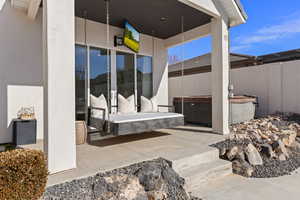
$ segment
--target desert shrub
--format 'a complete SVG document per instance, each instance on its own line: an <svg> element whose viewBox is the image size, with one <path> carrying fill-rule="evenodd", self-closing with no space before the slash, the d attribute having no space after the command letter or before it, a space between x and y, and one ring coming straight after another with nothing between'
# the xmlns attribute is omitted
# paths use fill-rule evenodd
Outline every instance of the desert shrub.
<svg viewBox="0 0 300 200"><path fill-rule="evenodd" d="M0 200L36 200L40 198L43 194L46 186L48 173L45 157L43 152L35 150L18 149L0 153Z"/></svg>

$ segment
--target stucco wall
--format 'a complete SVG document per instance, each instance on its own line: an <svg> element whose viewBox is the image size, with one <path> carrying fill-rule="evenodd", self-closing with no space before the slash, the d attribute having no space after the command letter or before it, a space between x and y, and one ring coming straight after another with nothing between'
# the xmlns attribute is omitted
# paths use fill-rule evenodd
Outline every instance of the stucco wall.
<svg viewBox="0 0 300 200"><path fill-rule="evenodd" d="M235 69L231 70L230 74L232 83L234 84L234 94L245 94L258 96L260 105L258 109L258 115L265 115L275 113L276 111L289 112L295 112L300 113L300 94L299 90L300 74L300 60L280 63L273 63L264 65ZM211 73L202 73L183 77L183 86L181 85L182 79L181 77L171 78L169 80L169 103L172 102L173 97L178 96L204 95L211 94L211 78L210 80Z"/></svg>
<svg viewBox="0 0 300 200"><path fill-rule="evenodd" d="M42 58L42 11L40 10L36 20L32 21L27 18L24 12L11 8L9 0L0 12L0 70L0 143L8 143L12 141L11 120L16 117L17 111L23 106L34 106L38 121L38 139L43 138L43 81ZM154 50L153 81L154 79L153 91L158 97L159 104L168 104L168 74L167 51L162 40L154 38ZM104 24L97 23L92 21L88 21L87 26L87 40L89 45L99 47L106 47L106 29ZM153 48L153 40L151 36L141 35L141 47L140 54L152 56ZM76 18L76 43L84 44L84 25L82 19ZM122 28L111 27L110 31L111 35L109 48L130 52L128 48L123 47L113 48L113 36L122 34Z"/></svg>
<svg viewBox="0 0 300 200"><path fill-rule="evenodd" d="M41 13L39 13L36 20L32 21L27 18L23 12L11 8L10 1L7 0L3 8L0 12L0 84L0 143L6 143L11 142L12 138L11 120L16 117L17 111L23 106L34 106L38 120L38 138L43 137L43 95L42 82L43 78L42 73L42 18Z"/></svg>

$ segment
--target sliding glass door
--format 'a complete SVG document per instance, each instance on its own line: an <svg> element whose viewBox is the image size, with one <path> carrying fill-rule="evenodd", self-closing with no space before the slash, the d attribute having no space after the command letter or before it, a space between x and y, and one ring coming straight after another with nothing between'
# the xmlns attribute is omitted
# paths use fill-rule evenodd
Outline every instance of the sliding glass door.
<svg viewBox="0 0 300 200"><path fill-rule="evenodd" d="M111 94L108 100L108 93L112 94L112 89L126 98L132 95L136 96L137 105L140 105L140 97L144 96L149 99L153 97L153 80L152 57L148 56L138 55L112 50L108 52L106 49L91 47L87 48L86 46L76 45L75 52L75 65L76 107L76 120L87 120L87 110L89 103L89 96L92 95L98 97L103 94L110 103L110 105L117 105L116 96Z"/></svg>
<svg viewBox="0 0 300 200"><path fill-rule="evenodd" d="M151 98L153 97L153 78L152 73L153 75L152 64L152 57L148 56L138 55L137 58L137 97L138 105L140 105L140 100L141 96L143 96L150 99Z"/></svg>
<svg viewBox="0 0 300 200"><path fill-rule="evenodd" d="M90 71L89 76L89 81L90 95L92 95L96 97L98 97L103 94L106 98L107 100L108 93L110 90L108 87L108 76L109 70L107 66L108 66L110 58L110 55L108 54L106 49L105 49L90 47L90 53L89 51L90 58L89 67Z"/></svg>
<svg viewBox="0 0 300 200"><path fill-rule="evenodd" d="M126 98L127 98L132 95L135 94L135 58L134 54L131 54L117 51L116 53L116 57L117 83L117 92Z"/></svg>
<svg viewBox="0 0 300 200"><path fill-rule="evenodd" d="M86 114L87 106L86 108L87 102L87 50L86 46L76 45L75 50L75 95L76 97L75 102L76 116L76 120L86 120Z"/></svg>

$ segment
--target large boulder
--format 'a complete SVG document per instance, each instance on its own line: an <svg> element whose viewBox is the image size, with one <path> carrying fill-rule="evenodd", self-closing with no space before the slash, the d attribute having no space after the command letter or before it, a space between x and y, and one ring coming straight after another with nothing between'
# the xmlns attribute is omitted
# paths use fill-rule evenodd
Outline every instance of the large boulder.
<svg viewBox="0 0 300 200"><path fill-rule="evenodd" d="M294 123L290 125L289 124L289 129L294 130L296 133L297 131L297 137L300 137L300 125L298 123Z"/></svg>
<svg viewBox="0 0 300 200"><path fill-rule="evenodd" d="M144 186L146 192L147 191L160 190L162 186L163 183L162 178L162 169L150 163L148 163L144 165L136 174L139 179L140 183Z"/></svg>
<svg viewBox="0 0 300 200"><path fill-rule="evenodd" d="M232 161L236 156L239 152L239 150L238 146L233 146L232 148L228 149L227 153L226 154L227 159L228 157L228 160Z"/></svg>
<svg viewBox="0 0 300 200"><path fill-rule="evenodd" d="M279 141L276 141L272 143L272 147L277 154L279 155L283 154L287 159L289 156L288 150L284 144L281 140L277 140ZM282 155L281 157L283 157Z"/></svg>
<svg viewBox="0 0 300 200"><path fill-rule="evenodd" d="M290 147L292 151L299 152L300 152L300 143L297 141L295 141Z"/></svg>
<svg viewBox="0 0 300 200"><path fill-rule="evenodd" d="M267 144L264 144L260 146L261 150L261 153L269 158L276 158L276 156L275 152L274 152L272 147L271 145L266 143Z"/></svg>
<svg viewBox="0 0 300 200"><path fill-rule="evenodd" d="M97 200L107 200L105 199L114 200L120 200L118 199L127 200L148 200L147 194L146 193L143 187L140 183L138 178L134 176L130 175L122 174L118 174L116 175L109 176L103 177L101 177L99 181L94 183L94 199Z"/></svg>
<svg viewBox="0 0 300 200"><path fill-rule="evenodd" d="M297 133L296 131L292 130L283 130L281 133L281 138L283 139L281 139L285 146L289 147L296 141Z"/></svg>
<svg viewBox="0 0 300 200"><path fill-rule="evenodd" d="M254 171L253 167L247 162L245 160L241 159L237 159L232 162L233 172L240 175L247 177L251 177Z"/></svg>
<svg viewBox="0 0 300 200"><path fill-rule="evenodd" d="M155 159L155 160L138 163L130 166L95 175L87 178L80 179L65 183L52 186L47 189L42 200L75 200L79 199L92 200L189 200L193 199L187 193L184 189L184 179L182 178L173 170L171 162L163 159Z"/></svg>
<svg viewBox="0 0 300 200"><path fill-rule="evenodd" d="M248 161L251 165L263 165L263 161L260 154L253 144L251 143L249 143L245 149L245 153Z"/></svg>

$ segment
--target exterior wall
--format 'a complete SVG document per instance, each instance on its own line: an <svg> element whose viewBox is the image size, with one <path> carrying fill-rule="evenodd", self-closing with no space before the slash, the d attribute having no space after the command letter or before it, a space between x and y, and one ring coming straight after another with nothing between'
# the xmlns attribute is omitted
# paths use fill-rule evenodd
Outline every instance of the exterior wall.
<svg viewBox="0 0 300 200"><path fill-rule="evenodd" d="M24 12L11 8L10 0L6 2L0 13L0 42L1 46L0 51L0 143L8 143L12 141L12 135L11 122L13 118L16 118L17 112L21 107L34 106L38 121L37 128L38 138L43 138L43 90L42 86L43 82L42 67L42 17L40 12L35 21L29 20L24 14Z"/></svg>
<svg viewBox="0 0 300 200"><path fill-rule="evenodd" d="M12 8L8 0L0 12L0 27L6 27L0 29L0 42L1 46L0 51L0 143L8 143L12 141L12 137L11 120L16 117L17 112L21 107L34 106L38 121L38 139L42 139L44 127L43 122L44 117L43 106L43 86L42 31L42 11L39 11L38 15L35 21L29 20L23 12ZM158 97L159 104L168 104L168 74L167 49L161 39L154 38L154 46L153 83L153 91ZM106 48L106 25L91 21L87 22L87 40L89 45ZM153 56L153 41L151 36L141 35L141 47L140 54ZM76 17L76 43L80 44L84 44L84 24L82 19ZM111 27L110 32L111 34L109 47L113 49L130 52L130 50L124 47L113 48L113 39L114 35L119 35L123 33L121 28Z"/></svg>
<svg viewBox="0 0 300 200"><path fill-rule="evenodd" d="M258 96L260 105L258 109L258 115L262 116L265 115L275 113L276 111L300 113L300 95L298 87L300 80L300 61L293 61L281 63L273 63L264 65L235 69L231 70L230 76L231 81L234 86L234 94L245 94ZM169 103L172 102L173 97L182 95L186 96L197 95L207 95L211 94L211 73L202 73L188 76L184 76L183 81L184 89L177 89L182 88L181 83L181 77L169 78Z"/></svg>

